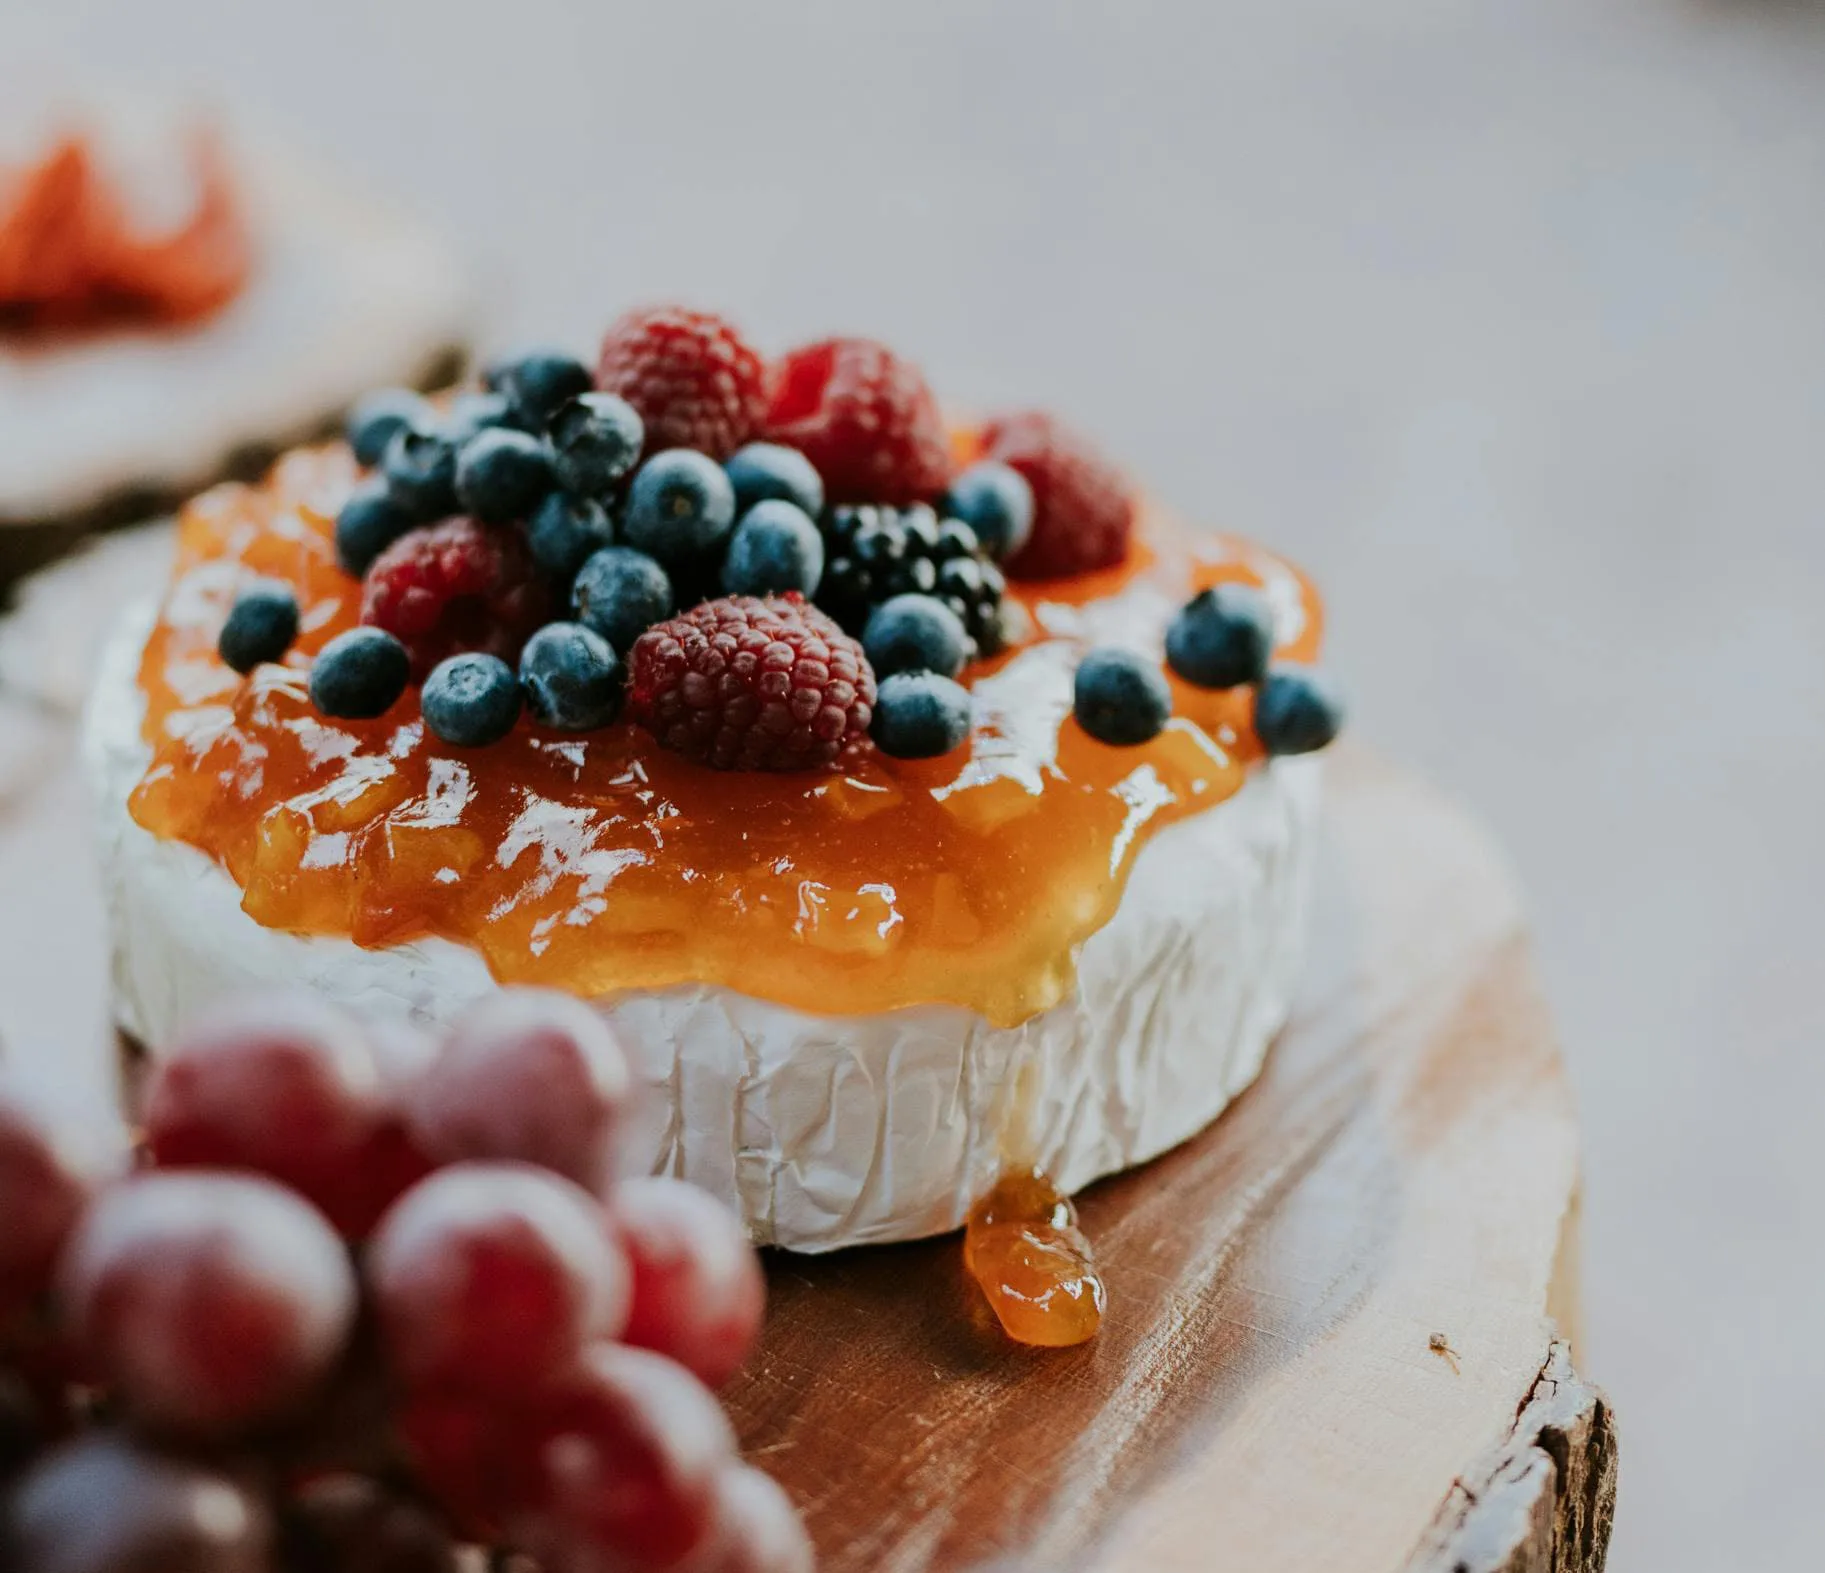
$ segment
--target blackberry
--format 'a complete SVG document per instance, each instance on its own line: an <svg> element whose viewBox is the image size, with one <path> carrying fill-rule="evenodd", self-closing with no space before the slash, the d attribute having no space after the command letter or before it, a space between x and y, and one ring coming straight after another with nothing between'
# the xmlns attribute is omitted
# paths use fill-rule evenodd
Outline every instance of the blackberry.
<svg viewBox="0 0 1825 1573"><path fill-rule="evenodd" d="M847 630L859 637L874 609L898 594L934 595L960 617L979 657L995 654L1007 643L1002 603L1007 583L969 525L957 519L943 519L926 503L903 508L868 505L839 506L827 511L821 522L828 557L816 601Z"/></svg>

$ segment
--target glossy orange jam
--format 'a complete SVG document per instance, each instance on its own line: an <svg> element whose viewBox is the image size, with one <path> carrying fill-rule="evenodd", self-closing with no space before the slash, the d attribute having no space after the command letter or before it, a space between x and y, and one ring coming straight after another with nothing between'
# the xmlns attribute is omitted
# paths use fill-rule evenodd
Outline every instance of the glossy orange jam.
<svg viewBox="0 0 1825 1573"><path fill-rule="evenodd" d="M1129 565L1079 580L1017 587L1033 627L1023 647L965 675L979 689L978 722L969 747L939 761L896 761L863 747L836 773L777 775L713 772L670 755L630 722L578 737L522 724L507 741L479 751L451 748L426 734L413 691L375 722L330 721L313 711L304 682L311 654L358 618L359 587L334 562L332 519L359 473L342 447L294 452L260 488L218 487L185 509L176 574L143 657L144 733L155 755L130 804L142 827L207 851L238 881L247 913L269 927L346 936L371 948L437 935L479 950L498 980L560 986L585 995L702 981L818 1013L866 1013L933 1001L969 1007L997 1024L1015 1024L1062 999L1073 986L1075 948L1111 916L1136 851L1163 828L1231 796L1257 758L1248 692L1206 693L1174 681L1175 719L1153 743L1123 750L1093 742L1063 710L1025 719L989 699L1018 694L1021 674L1072 659L1086 610L1110 596L1133 597L1159 629L1193 587L1229 578L1265 583L1293 613L1287 659L1315 659L1323 620L1315 594L1287 565L1237 541L1189 541L1155 519ZM255 573L288 580L299 590L304 630L287 662L239 679L216 655L216 638L237 585Z"/></svg>
<svg viewBox="0 0 1825 1573"><path fill-rule="evenodd" d="M1008 1336L1019 1343L1041 1347L1065 1347L1085 1342L1097 1333L1106 1307L1105 1287L1095 1268L1090 1244L1078 1225L1075 1207L1039 1169L1012 1167L972 1210L965 1229L964 1260Z"/></svg>

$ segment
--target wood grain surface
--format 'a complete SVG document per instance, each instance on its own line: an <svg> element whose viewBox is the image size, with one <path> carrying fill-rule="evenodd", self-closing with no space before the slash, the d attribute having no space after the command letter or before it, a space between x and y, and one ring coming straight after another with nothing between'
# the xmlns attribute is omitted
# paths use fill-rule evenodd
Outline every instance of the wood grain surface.
<svg viewBox="0 0 1825 1573"><path fill-rule="evenodd" d="M1343 748L1332 770L1319 918L1304 998L1261 1079L1213 1129L1147 1168L1092 1188L1081 1201L1112 1295L1104 1333L1087 1348L1039 1354L1007 1345L962 1272L956 1239L769 1264L774 1300L762 1353L730 1395L747 1450L787 1484L804 1509L830 1573L984 1568L1362 1573L1525 1573L1601 1568L1616 1485L1614 1427L1603 1400L1576 1380L1553 1316L1571 1312L1576 1128L1509 873L1474 823L1426 786L1359 749ZM0 644L0 904L0 954L57 957L49 976L105 978L71 738L82 673L108 609L156 579L159 539L127 536L34 587ZM106 990L33 989L30 966L12 969L0 1010L14 1053L69 1079L102 1080Z"/></svg>

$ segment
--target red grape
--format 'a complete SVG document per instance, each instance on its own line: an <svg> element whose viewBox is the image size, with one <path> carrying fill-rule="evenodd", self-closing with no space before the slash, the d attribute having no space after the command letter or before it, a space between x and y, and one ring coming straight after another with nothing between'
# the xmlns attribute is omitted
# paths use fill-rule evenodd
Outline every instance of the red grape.
<svg viewBox="0 0 1825 1573"><path fill-rule="evenodd" d="M625 1322L630 1291L628 1267L593 1198L568 1180L529 1165L464 1163L438 1171L409 1191L382 1220L367 1261L369 1281L394 1360L410 1381L515 1395L564 1371L592 1338L617 1336Z"/></svg>
<svg viewBox="0 0 1825 1573"><path fill-rule="evenodd" d="M386 1114L359 1161L360 1188L343 1231L350 1238L366 1238L393 1202L436 1167L413 1137L405 1112L418 1082L436 1060L439 1046L430 1035L405 1023L388 1021L368 1023L369 1037L379 1075Z"/></svg>
<svg viewBox="0 0 1825 1573"><path fill-rule="evenodd" d="M402 1108L412 1095L418 1083L436 1065L441 1047L432 1035L413 1024L396 1020L382 1020L365 1023L380 1082L388 1102L396 1108Z"/></svg>
<svg viewBox="0 0 1825 1573"><path fill-rule="evenodd" d="M148 1146L159 1167L199 1166L248 1170L275 1178L315 1203L346 1234L359 1236L397 1192L375 1195L376 1175L369 1161L390 1116L375 1052L359 1026L315 995L300 994L245 1000L220 1007L187 1030L152 1072L144 1117Z"/></svg>
<svg viewBox="0 0 1825 1573"><path fill-rule="evenodd" d="M422 1388L409 1395L398 1417L398 1428L416 1476L467 1536L479 1541L495 1538L506 1515L529 1508L536 1497L536 1471L511 1423L516 1412L510 1400L480 1396L469 1390Z"/></svg>
<svg viewBox="0 0 1825 1573"><path fill-rule="evenodd" d="M598 1192L613 1175L615 1138L632 1095L629 1062L604 1018L572 995L524 988L493 994L472 1008L447 1041L433 1075L421 1081L410 1109L411 1127L421 1147L440 1163L471 1159L516 1160L546 1167Z"/></svg>
<svg viewBox="0 0 1825 1573"><path fill-rule="evenodd" d="M596 1346L561 1387L540 1399L516 1427L538 1469L537 1508L515 1525L524 1543L555 1573L591 1566L586 1553L618 1555L631 1563L668 1567L705 1545L714 1528L719 1477L734 1455L734 1437L726 1416L706 1387L675 1363L645 1350L608 1344Z"/></svg>
<svg viewBox="0 0 1825 1573"><path fill-rule="evenodd" d="M41 1419L36 1398L25 1380L16 1372L0 1369L0 1496L4 1493L7 1482L34 1459L41 1444ZM4 1557L0 1555L0 1566L4 1566Z"/></svg>
<svg viewBox="0 0 1825 1573"><path fill-rule="evenodd" d="M148 1174L109 1190L94 1204L64 1255L61 1286L70 1333L134 1416L156 1426L196 1435L219 1435L282 1413L322 1381L341 1353L354 1315L357 1289L345 1250L324 1219L297 1196L262 1178L181 1172Z"/></svg>
<svg viewBox="0 0 1825 1573"><path fill-rule="evenodd" d="M717 1482L718 1505L714 1546L678 1573L812 1573L815 1558L809 1538L789 1497L769 1475L746 1465L735 1464L727 1467Z"/></svg>
<svg viewBox="0 0 1825 1573"><path fill-rule="evenodd" d="M0 1549L0 1562L26 1573L270 1573L271 1524L262 1506L232 1480L199 1465L146 1452L123 1439L103 1433L88 1436L53 1453L20 1481L10 1504L8 1545Z"/></svg>
<svg viewBox="0 0 1825 1573"><path fill-rule="evenodd" d="M644 1178L623 1183L614 1192L609 1206L633 1265L634 1295L625 1341L668 1355L715 1388L727 1381L748 1357L758 1336L765 1306L765 1283L757 1255L732 1212L695 1185L669 1178Z"/></svg>
<svg viewBox="0 0 1825 1573"><path fill-rule="evenodd" d="M430 1510L361 1475L337 1474L316 1479L301 1489L287 1506L284 1517L285 1567L288 1573L454 1573L458 1566L456 1549L448 1532Z"/></svg>
<svg viewBox="0 0 1825 1573"><path fill-rule="evenodd" d="M0 1299L0 1320L12 1308L46 1288L60 1249L95 1189L126 1169L129 1153L126 1134L119 1121L103 1113L59 1105L40 1091L8 1078L0 1083Z"/></svg>

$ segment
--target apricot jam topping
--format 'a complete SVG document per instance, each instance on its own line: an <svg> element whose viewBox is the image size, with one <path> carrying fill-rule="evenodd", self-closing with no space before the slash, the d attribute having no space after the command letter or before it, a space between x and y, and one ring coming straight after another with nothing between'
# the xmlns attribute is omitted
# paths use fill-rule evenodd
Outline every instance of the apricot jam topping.
<svg viewBox="0 0 1825 1573"><path fill-rule="evenodd" d="M964 1260L1006 1333L1016 1342L1037 1347L1065 1347L1088 1341L1098 1331L1106 1305L1105 1287L1095 1268L1089 1242L1080 1229L1074 1204L1037 1168L1014 1168L1003 1174L993 1189L972 1208L965 1229Z"/></svg>
<svg viewBox="0 0 1825 1573"><path fill-rule="evenodd" d="M249 915L272 928L346 936L369 948L437 936L477 949L500 982L560 986L586 996L701 981L819 1013L869 1013L930 1001L964 1006L1007 1026L1055 1004L1073 988L1075 948L1111 916L1137 850L1162 829L1233 795L1258 757L1248 692L1208 693L1173 680L1175 718L1154 742L1125 750L1093 742L1070 717L1070 671L1086 637L1159 638L1171 613L1195 588L1229 578L1264 584L1279 613L1283 659L1315 660L1323 622L1316 596L1292 568L1247 545L1210 538L1193 544L1156 518L1129 564L1078 580L1015 586L1032 628L1016 649L967 673L978 711L969 747L937 761L900 761L863 746L829 774L714 772L671 755L630 722L575 736L522 724L506 741L484 749L455 749L427 735L413 690L377 721L328 721L305 693L310 656L358 619L359 587L335 562L332 519L359 475L341 446L289 454L261 487L221 487L192 502L181 520L178 566L139 668L151 762L129 803L147 830L201 848L232 874ZM301 636L285 663L240 679L216 654L216 639L237 587L256 574L289 581L303 609Z"/></svg>

